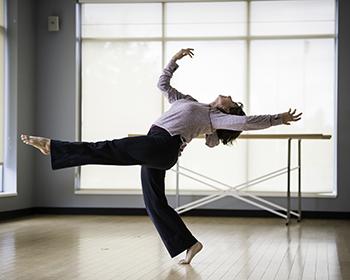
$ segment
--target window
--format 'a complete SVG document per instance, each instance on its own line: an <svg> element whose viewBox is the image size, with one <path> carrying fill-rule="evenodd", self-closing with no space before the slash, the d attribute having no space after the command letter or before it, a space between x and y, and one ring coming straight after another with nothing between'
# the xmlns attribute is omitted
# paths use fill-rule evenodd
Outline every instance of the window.
<svg viewBox="0 0 350 280"><path fill-rule="evenodd" d="M182 92L190 94L201 102L211 102L220 94L226 94L243 103L247 114L271 114L283 112L292 107L303 111L303 120L291 126L275 126L259 133L313 133L334 134L335 124L335 29L335 0L286 0L280 1L187 2L175 3L137 3L81 4L81 141L96 141L125 137L131 133L146 133L152 123L169 105L163 98L156 85L162 69L176 51L182 48L191 47L195 49L194 59L184 59L178 62L180 66L172 80L172 85ZM232 185L238 184L286 166L286 142L279 140L267 141L239 140L231 147L221 145L213 149L206 147L202 139L193 139L179 159L182 166ZM303 158L302 184L304 192L314 193L333 192L335 152L334 137L329 141L304 141L302 146ZM80 167L80 189L99 189L140 190L140 166L125 167L113 166L88 165ZM285 177L281 176L250 188L251 191L280 192L285 190ZM181 191L195 192L212 190L189 179L180 177ZM167 191L175 188L175 174L167 171ZM296 173L292 180L296 181Z"/></svg>
<svg viewBox="0 0 350 280"><path fill-rule="evenodd" d="M3 190L3 173L4 151L4 90L5 86L4 82L5 70L5 35L6 29L5 31L4 9L4 1L0 0L0 192L4 191Z"/></svg>

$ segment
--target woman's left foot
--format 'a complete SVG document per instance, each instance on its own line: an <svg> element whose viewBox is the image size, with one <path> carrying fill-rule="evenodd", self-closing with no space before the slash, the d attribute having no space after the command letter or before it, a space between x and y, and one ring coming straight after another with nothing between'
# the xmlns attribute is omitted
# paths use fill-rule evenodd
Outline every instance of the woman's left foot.
<svg viewBox="0 0 350 280"><path fill-rule="evenodd" d="M203 247L203 245L199 242L196 243L188 249L186 254L186 258L180 261L179 264L189 264L193 258Z"/></svg>
<svg viewBox="0 0 350 280"><path fill-rule="evenodd" d="M40 150L44 155L49 155L50 153L50 144L51 140L47 138L41 137L31 136L22 134L21 136L21 140L26 144L31 145L36 148Z"/></svg>

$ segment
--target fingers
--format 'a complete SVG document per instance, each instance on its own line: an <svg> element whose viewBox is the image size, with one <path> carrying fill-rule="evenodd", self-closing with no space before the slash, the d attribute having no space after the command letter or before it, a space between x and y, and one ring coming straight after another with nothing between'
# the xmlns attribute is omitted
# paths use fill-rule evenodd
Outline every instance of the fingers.
<svg viewBox="0 0 350 280"><path fill-rule="evenodd" d="M284 113L285 115L283 123L286 125L290 125L290 122L295 122L300 120L301 118L302 112L300 113L296 113L296 109L292 110L293 109L289 108L288 112Z"/></svg>
<svg viewBox="0 0 350 280"><path fill-rule="evenodd" d="M296 110L294 110L291 115L292 118L291 121L297 121L301 119L301 117L299 117L303 114L301 113L300 113L296 115L294 115Z"/></svg>
<svg viewBox="0 0 350 280"><path fill-rule="evenodd" d="M187 49L183 49L181 50L187 52L191 52L195 49L191 48L185 48Z"/></svg>
<svg viewBox="0 0 350 280"><path fill-rule="evenodd" d="M295 115L296 111L296 109L293 109L295 110L291 113L292 121L297 121L301 119L302 112L298 114Z"/></svg>
<svg viewBox="0 0 350 280"><path fill-rule="evenodd" d="M186 54L188 54L192 59L193 54L194 55L192 51L191 50L191 49L186 49ZM194 49L192 49L192 50L193 50Z"/></svg>
<svg viewBox="0 0 350 280"><path fill-rule="evenodd" d="M195 49L191 48L186 48L188 49L182 49L177 52L174 56L175 59L180 59L187 55L189 55L192 59L193 54L194 56L193 50Z"/></svg>
<svg viewBox="0 0 350 280"><path fill-rule="evenodd" d="M193 54L194 56L193 50L195 49L191 48L186 48L188 49L181 49L181 52L183 56L189 55L192 59Z"/></svg>
<svg viewBox="0 0 350 280"><path fill-rule="evenodd" d="M290 108L287 113L292 117L298 117L302 115L302 112L298 114L296 114L296 109L293 110L293 112L291 108Z"/></svg>

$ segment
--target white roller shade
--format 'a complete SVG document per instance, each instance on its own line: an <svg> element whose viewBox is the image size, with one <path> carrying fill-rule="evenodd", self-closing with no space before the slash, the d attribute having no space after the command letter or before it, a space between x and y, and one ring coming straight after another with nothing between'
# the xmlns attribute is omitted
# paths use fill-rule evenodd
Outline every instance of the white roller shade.
<svg viewBox="0 0 350 280"><path fill-rule="evenodd" d="M329 0L235 1L214 1L166 3L151 1L127 1L109 1L109 5L101 1L81 0L81 6L82 78L82 141L93 141L122 138L131 133L146 133L153 121L170 106L167 101L162 104L161 94L157 87L157 82L163 68L175 52L182 48L190 47L195 49L195 58L179 61L180 66L170 83L181 92L194 96L199 102L210 103L218 94L229 95L235 100L243 103L247 114L272 114L286 111L290 107L303 111L303 120L290 126L272 127L260 133L320 133L334 135L335 116L335 0ZM180 159L180 165L197 172L231 185L238 185L286 166L286 141L273 141L239 140L231 147L221 145L213 149L205 147L203 139L194 139L186 148ZM334 180L334 138L329 141L304 141L302 148L302 186L305 193L322 193L333 192ZM80 189L113 189L132 191L140 189L139 167L107 166L90 165L81 167ZM280 176L250 187L248 191L281 193L285 191L286 177ZM211 190L207 186L180 176L180 191L196 193ZM166 190L175 190L175 174L168 172L166 179ZM292 173L292 191L296 191L297 173ZM292 166L296 165L296 157L292 156Z"/></svg>
<svg viewBox="0 0 350 280"><path fill-rule="evenodd" d="M4 1L0 0L0 163L3 163L3 153L4 133L3 134L4 126L4 63L5 65L4 58L4 50L5 37L4 16Z"/></svg>

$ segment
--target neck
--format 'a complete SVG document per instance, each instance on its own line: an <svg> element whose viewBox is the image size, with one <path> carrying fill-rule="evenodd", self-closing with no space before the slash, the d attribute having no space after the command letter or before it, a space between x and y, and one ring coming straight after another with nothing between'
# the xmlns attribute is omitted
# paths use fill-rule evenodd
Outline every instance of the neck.
<svg viewBox="0 0 350 280"><path fill-rule="evenodd" d="M217 106L217 105L216 101L214 101L209 104L212 108L213 107L216 108Z"/></svg>

